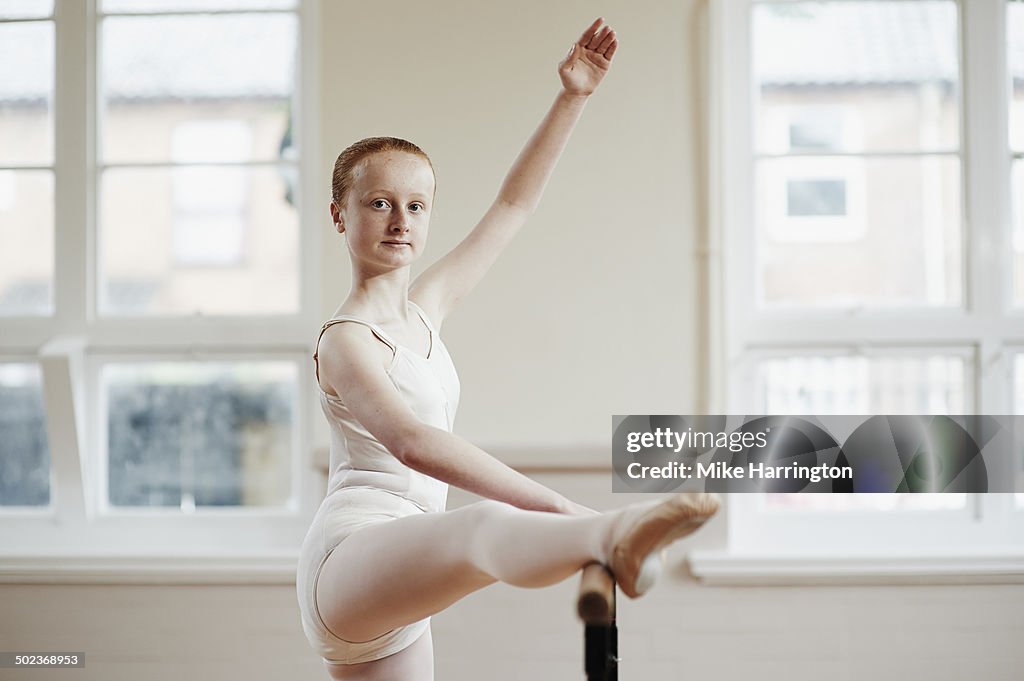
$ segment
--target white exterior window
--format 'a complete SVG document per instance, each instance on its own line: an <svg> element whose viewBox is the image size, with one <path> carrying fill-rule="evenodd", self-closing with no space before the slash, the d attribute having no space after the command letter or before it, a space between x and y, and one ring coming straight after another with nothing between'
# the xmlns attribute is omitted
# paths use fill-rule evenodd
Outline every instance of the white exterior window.
<svg viewBox="0 0 1024 681"><path fill-rule="evenodd" d="M712 111L712 237L722 254L719 296L710 306L723 310L712 329L717 412L736 414L1018 414L1024 401L1019 357L1024 321L1018 312L1021 285L1012 286L1020 249L1011 250L1012 182L1024 150L1011 145L1011 110L1019 105L1024 59L1024 26L1020 4L1003 0L862 0L788 1L726 0L713 8ZM1024 570L1024 514L1019 495L763 495L739 494L729 497L729 551L694 556L694 571L711 579L799 579L848 575L999 574Z"/></svg>
<svg viewBox="0 0 1024 681"><path fill-rule="evenodd" d="M304 189L318 166L315 110L316 0L85 0L78 2L0 2L0 208L5 230L0 269L0 572L56 555L117 568L121 557L138 566L151 556L184 555L206 562L241 556L266 558L273 569L288 570L316 504L317 474L312 468L308 435L315 408L310 331L318 326L316 236L310 217L325 197Z"/></svg>

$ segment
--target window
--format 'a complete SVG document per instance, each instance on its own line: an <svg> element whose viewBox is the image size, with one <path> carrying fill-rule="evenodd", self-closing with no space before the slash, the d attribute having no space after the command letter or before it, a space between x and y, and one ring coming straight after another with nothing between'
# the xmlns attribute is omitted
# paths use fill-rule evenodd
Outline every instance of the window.
<svg viewBox="0 0 1024 681"><path fill-rule="evenodd" d="M296 549L312 511L305 425L311 408L310 329L318 326L313 258L310 197L299 180L315 168L315 104L310 104L316 0L89 0L71 3L24 0L0 3L0 243L0 506L0 543L4 555L52 554L56 545L67 555L268 554Z"/></svg>
<svg viewBox="0 0 1024 681"><path fill-rule="evenodd" d="M50 501L50 458L42 396L42 377L38 366L27 362L17 363L9 361L0 365L0 431L4 436L0 440L0 506L36 507L47 506Z"/></svg>
<svg viewBox="0 0 1024 681"><path fill-rule="evenodd" d="M1010 194L1013 198L1014 288L1014 305L1019 306L1024 305L1024 244L1024 5L1019 2L1010 2L1007 7L1006 21L1008 76L1010 87L1010 119L1009 132L1012 169Z"/></svg>
<svg viewBox="0 0 1024 681"><path fill-rule="evenodd" d="M746 97L755 132L747 151L754 154L756 208L750 217L758 241L753 253L759 304L763 307L956 306L962 300L962 223L960 207L960 74L958 69L957 4L952 0L869 0L849 2L751 2L743 19L751 34L750 70L743 75L754 97Z"/></svg>
<svg viewBox="0 0 1024 681"><path fill-rule="evenodd" d="M243 257L245 213L248 200L246 174L233 168L179 167L173 171L173 249L175 266L209 265L238 266ZM245 160L251 147L251 132L244 120L203 121L184 121L175 127L172 136L172 160L184 163L192 159L216 160L220 156L238 162Z"/></svg>
<svg viewBox="0 0 1024 681"><path fill-rule="evenodd" d="M788 217L813 217L820 216L845 217L847 213L847 182L841 177L824 179L788 179L786 189L786 213Z"/></svg>
<svg viewBox="0 0 1024 681"><path fill-rule="evenodd" d="M292 2L151 3L118 1L106 3L98 20L98 92L100 209L98 236L99 316L273 316L299 313L299 221L284 177L298 160L283 154L294 103L299 21ZM282 10L265 11L268 4Z"/></svg>
<svg viewBox="0 0 1024 681"><path fill-rule="evenodd" d="M7 3L0 7L0 245L0 316L44 316L53 314L54 182L54 92L55 26L52 0L37 0L33 2Z"/></svg>
<svg viewBox="0 0 1024 681"><path fill-rule="evenodd" d="M714 101L711 119L717 127L713 207L722 245L723 315L718 329L725 348L715 368L723 389L722 413L841 414L1012 413L1024 400L1010 370L1024 335L1009 248L1012 200L1011 182L1018 182L1024 148L1010 146L1010 138L1024 139L1015 120L1024 90L1024 6L1004 0L728 0L715 8ZM850 498L736 495L730 499L730 544L733 551L844 554L991 551L1024 546L1024 519L1011 495L850 496ZM992 35L1009 35L1005 49Z"/></svg>
<svg viewBox="0 0 1024 681"><path fill-rule="evenodd" d="M148 507L177 508L190 513L198 507L286 507L292 498L292 462L297 459L294 440L295 364L287 362L161 362L112 363L102 367L100 413L106 415L106 427L99 432L104 441L97 450L109 452L100 480L100 501L107 507Z"/></svg>
<svg viewBox="0 0 1024 681"><path fill-rule="evenodd" d="M765 147L776 162L762 166L759 179L762 185L759 201L765 221L766 242L793 243L857 242L865 236L864 160L854 155L846 155L847 151L861 148L863 144L860 120L854 107L811 105L777 106L765 112Z"/></svg>

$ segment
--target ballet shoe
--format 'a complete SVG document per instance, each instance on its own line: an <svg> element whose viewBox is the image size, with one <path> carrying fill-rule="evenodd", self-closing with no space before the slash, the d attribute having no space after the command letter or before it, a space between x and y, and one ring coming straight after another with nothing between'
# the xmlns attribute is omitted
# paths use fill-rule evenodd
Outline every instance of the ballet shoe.
<svg viewBox="0 0 1024 681"><path fill-rule="evenodd" d="M640 510L640 517L634 521L612 548L609 567L622 591L631 598L637 598L649 590L660 576L665 556L665 547L672 542L694 532L716 513L720 505L719 495L706 493L680 493L664 501Z"/></svg>

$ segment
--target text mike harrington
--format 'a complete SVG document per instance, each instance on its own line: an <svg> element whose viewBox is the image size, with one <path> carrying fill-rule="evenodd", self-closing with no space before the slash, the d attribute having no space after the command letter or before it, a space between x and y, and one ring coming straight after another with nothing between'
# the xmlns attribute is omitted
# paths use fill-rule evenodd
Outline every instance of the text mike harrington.
<svg viewBox="0 0 1024 681"><path fill-rule="evenodd" d="M853 469L849 466L831 466L826 463L809 466L794 461L787 464L779 464L772 462L750 462L745 466L733 466L724 461L698 462L690 463L675 461L656 466L650 466L637 462L630 463L625 471L630 479L714 479L729 480L742 479L761 480L784 479L803 480L812 483L835 479L853 479ZM746 432L720 433L692 431L679 432L666 428L658 428L653 432L630 432L627 436L627 452L636 453L648 448L665 449L670 448L678 454L684 447L697 449L726 448L732 452L740 452L754 447L763 448L767 446L767 432Z"/></svg>

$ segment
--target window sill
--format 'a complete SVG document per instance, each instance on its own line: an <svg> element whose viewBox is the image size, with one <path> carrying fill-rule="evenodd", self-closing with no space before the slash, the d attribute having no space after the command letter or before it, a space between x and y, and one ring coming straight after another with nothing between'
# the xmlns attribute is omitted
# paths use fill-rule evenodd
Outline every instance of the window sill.
<svg viewBox="0 0 1024 681"><path fill-rule="evenodd" d="M853 555L793 554L740 554L723 551L695 551L688 559L691 572L702 583L709 586L828 585L953 584L1024 584L1024 552L1014 551L954 555L919 553L912 555L857 554Z"/></svg>
<svg viewBox="0 0 1024 681"><path fill-rule="evenodd" d="M294 585L297 562L297 556L289 554L248 556L196 556L192 557L170 556L119 557L109 556L0 557L0 584L159 584L164 585L185 584L222 585Z"/></svg>

